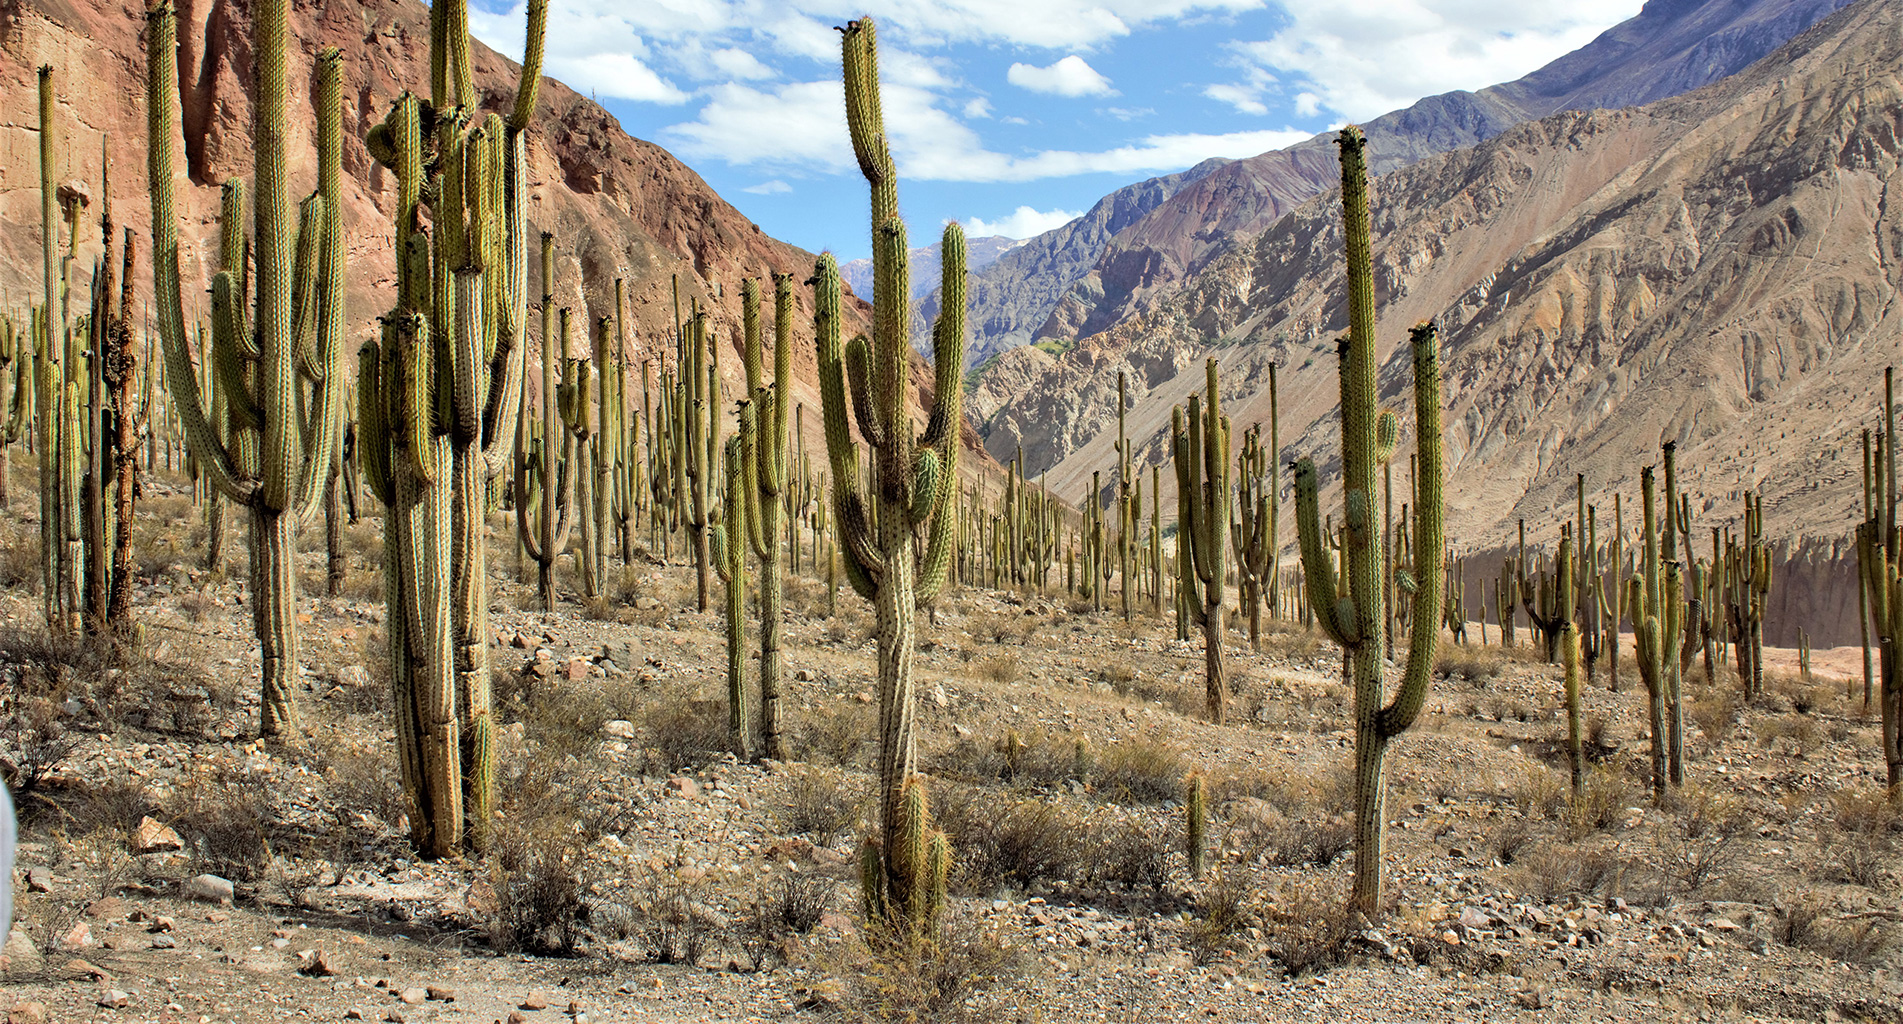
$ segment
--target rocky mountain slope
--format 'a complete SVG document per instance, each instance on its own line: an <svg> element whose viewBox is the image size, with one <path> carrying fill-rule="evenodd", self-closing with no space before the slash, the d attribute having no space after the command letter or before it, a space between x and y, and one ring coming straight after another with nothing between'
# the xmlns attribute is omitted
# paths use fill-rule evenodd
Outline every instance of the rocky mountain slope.
<svg viewBox="0 0 1903 1024"><path fill-rule="evenodd" d="M531 227L552 231L557 238L556 302L587 314L579 323L613 312L614 279L626 278L634 358L657 358L671 351L675 280L682 306L695 302L714 312L716 337L735 354L722 362L730 397L742 387L738 351L740 279L782 272L810 278L815 255L767 236L665 149L627 135L607 111L553 79L545 79L529 144ZM110 159L114 218L149 240L145 150L143 6L138 0L6 0L0 4L0 110L10 111L0 129L0 308L23 308L41 293L36 76L40 64L54 65L62 148L58 179L87 182L96 205L83 216L74 278L81 296L99 243L97 221L102 161ZM390 301L393 182L370 159L360 140L402 90L428 87L428 10L415 0L366 0L350 5L297 3L291 13L291 187L295 194L313 186L315 174L310 82L312 55L328 45L342 50L345 96L345 195L350 277L348 320L365 337ZM251 175L249 5L242 0L179 0L182 161L177 169L186 302L207 294L222 180ZM518 67L480 43L474 43L476 82L488 108L512 102ZM796 397L817 409L813 350L803 342L795 352ZM810 291L800 290L799 316L810 324ZM531 295L539 294L539 267L531 260ZM150 267L141 266L141 293L149 291ZM929 368L920 363L914 381L929 381ZM849 316L865 317L862 303Z"/></svg>
<svg viewBox="0 0 1903 1024"><path fill-rule="evenodd" d="M1636 500L1638 468L1655 460L1660 440L1677 440L1697 537L1735 523L1744 488L1767 496L1767 527L1784 557L1773 635L1804 625L1823 644L1856 639L1844 542L1861 495L1854 430L1871 422L1884 366L1899 357L1899 226L1894 203L1903 120L1903 11L1868 0L1836 14L1745 72L1683 97L1624 111L1567 112L1519 126L1480 146L1424 160L1378 179L1373 190L1376 279L1384 352L1397 345L1407 325L1432 316L1444 325L1450 543L1464 552L1498 550L1522 516L1539 537L1570 515L1574 473L1586 474L1590 498L1608 510L1613 490ZM1051 483L1076 497L1093 470L1110 465L1117 371L1130 372L1137 395L1130 426L1140 457L1160 462L1170 406L1200 386L1203 355L1221 359L1228 412L1244 425L1267 417L1266 365L1281 363L1284 457L1331 451L1336 399L1332 340L1345 326L1338 200L1331 192L1211 260L1185 291L1055 359L1017 360L978 390L998 411L986 426L992 452L1023 446L1031 468L1051 467ZM1391 359L1383 378L1385 397L1406 406L1406 368Z"/></svg>
<svg viewBox="0 0 1903 1024"><path fill-rule="evenodd" d="M1426 156L1476 144L1514 125L1559 111L1626 107L1680 94L1739 71L1844 4L1849 0L1651 0L1637 16L1608 30L1588 45L1517 81L1473 92L1459 91L1431 97L1363 124L1372 146L1373 172L1380 175ZM1171 295L1230 242L1255 235L1314 194L1333 186L1337 172L1332 141L1324 135L1286 149L1210 166L1107 238L1051 240L1065 247L1069 258L1044 264L1001 264L985 277L985 291L1018 297L1012 338L993 341L994 328L985 316L975 316L977 347L992 351L1044 337L1066 342L1101 331Z"/></svg>
<svg viewBox="0 0 1903 1024"><path fill-rule="evenodd" d="M1029 344L1066 288L1088 271L1114 236L1132 226L1167 199L1230 161L1213 158L1182 172L1150 179L1117 190L1099 200L1083 217L1025 241L986 268L973 273L966 292L972 335L966 361L975 367L1010 349ZM935 288L921 303L914 323L927 323L938 314L939 298Z"/></svg>
<svg viewBox="0 0 1903 1024"><path fill-rule="evenodd" d="M915 300L936 288L941 275L940 244L934 241L931 245L909 249L910 298ZM1002 236L967 238L967 268L969 272L979 272L1024 243L1020 240ZM873 263L868 257L839 264L841 279L854 293L870 301L874 300Z"/></svg>

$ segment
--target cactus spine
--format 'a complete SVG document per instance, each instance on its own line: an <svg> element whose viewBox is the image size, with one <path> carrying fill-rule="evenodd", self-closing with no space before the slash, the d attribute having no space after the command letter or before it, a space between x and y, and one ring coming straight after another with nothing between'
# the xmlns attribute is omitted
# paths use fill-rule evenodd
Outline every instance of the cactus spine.
<svg viewBox="0 0 1903 1024"><path fill-rule="evenodd" d="M1220 725L1225 719L1227 668L1223 645L1224 631L1225 550L1228 540L1230 489L1230 424L1221 412L1218 365L1212 357L1206 361L1206 388L1203 396L1191 395L1186 416L1181 406L1172 410L1173 447L1179 497L1179 549L1178 582L1179 601L1188 619L1205 630L1205 709L1211 721Z"/></svg>
<svg viewBox="0 0 1903 1024"><path fill-rule="evenodd" d="M906 919L916 930L929 922L935 880L921 866L925 791L915 778L913 658L915 642L915 604L931 602L947 580L954 538L950 496L956 488L964 331L966 246L958 223L947 224L941 243L943 307L933 330L934 379L932 408L925 432L915 438L907 407L907 252L905 227L898 215L896 172L889 152L880 102L874 22L864 19L846 25L842 47L848 128L857 160L870 186L876 295L871 342L860 336L842 353L838 271L829 254L818 260L815 305L816 343L837 533L853 589L876 607L880 712L881 838L868 843L865 901L872 916ZM853 422L872 452L872 487L862 489ZM918 564L912 538L922 527L926 535L923 562Z"/></svg>
<svg viewBox="0 0 1903 1024"><path fill-rule="evenodd" d="M1378 451L1377 438L1392 438L1396 431L1378 426L1376 411L1374 314L1364 142L1361 132L1350 125L1340 135L1350 331L1340 344L1345 526L1341 542L1348 586L1342 594L1329 570L1319 513L1317 472L1313 460L1304 458L1295 469L1297 513L1310 606L1324 631L1347 652L1355 694L1356 753L1355 816L1356 857L1350 909L1366 917L1377 917L1381 903L1385 814L1385 757L1389 741L1412 725L1425 702L1438 635L1440 573L1426 571L1415 585L1407 661L1394 700L1384 705L1380 528L1373 503L1376 467L1389 453ZM1444 556L1441 423L1437 330L1430 322L1412 328L1418 468L1414 564L1437 567Z"/></svg>
<svg viewBox="0 0 1903 1024"><path fill-rule="evenodd" d="M295 529L319 504L342 419L341 345L344 337L341 172L341 83L338 52L327 50L318 59L317 109L319 189L304 201L294 269L285 170L285 1L262 0L253 8L256 295L250 323L245 322L247 295L229 269L218 274L213 283L214 357L236 371L224 380L228 402L251 422L241 435L222 444L210 429L190 363L180 298L177 222L174 201L172 116L177 90L176 11L163 2L151 12L148 36L149 179L151 186L155 287L168 384L192 450L212 486L251 511L253 619L262 650L262 733L297 736L297 720L292 695L298 660L295 557Z"/></svg>
<svg viewBox="0 0 1903 1024"><path fill-rule="evenodd" d="M482 535L495 482L514 453L521 372L515 349L525 320L527 258L525 133L535 105L546 13L544 0L529 3L526 56L511 118L477 114L469 55L465 0L443 0L431 8L432 91L427 114L419 97L406 92L365 141L373 155L396 173L397 305L383 318L382 341L368 341L360 351L359 402L360 440L372 488L386 506L386 593L391 676L396 693L397 745L405 790L415 808L413 842L426 857L484 849L493 816L494 737L488 659L486 544ZM427 143L421 127L429 122L436 130Z"/></svg>

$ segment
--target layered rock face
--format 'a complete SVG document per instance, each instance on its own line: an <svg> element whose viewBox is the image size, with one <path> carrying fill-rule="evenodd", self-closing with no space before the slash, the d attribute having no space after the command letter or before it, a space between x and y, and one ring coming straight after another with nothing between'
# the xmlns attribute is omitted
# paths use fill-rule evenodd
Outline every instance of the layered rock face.
<svg viewBox="0 0 1903 1024"><path fill-rule="evenodd" d="M1614 490L1627 496L1628 528L1636 521L1637 471L1673 439L1701 550L1709 550L1710 528L1737 525L1745 489L1766 495L1767 531L1780 547L1782 596L1769 630L1776 643L1804 624L1820 644L1855 642L1855 589L1847 585L1846 538L1862 501L1856 429L1873 423L1883 367L1903 354L1895 299L1903 269L1903 231L1895 206L1903 115L1903 14L1892 5L1867 0L1836 14L1745 72L1688 95L1624 111L1565 112L1516 127L1477 147L1422 160L1378 179L1374 189L1375 273L1384 347L1395 347L1411 323L1434 317L1443 325L1451 545L1481 555L1510 541L1519 518L1548 542L1571 515L1574 473L1586 473L1590 498L1608 519ZM1181 293L1065 352L979 386L993 401L987 444L1000 456L1022 445L1032 471L1048 466L1053 485L1076 497L1094 470L1111 465L1117 370L1129 371L1138 396L1129 426L1139 452L1159 462L1170 406L1200 386L1203 355L1222 358L1226 408L1239 424L1267 417L1266 365L1281 364L1284 458L1333 449L1336 336L1346 328L1338 201L1331 191L1212 259ZM1390 358L1383 375L1384 400L1404 408L1409 396L1404 363Z"/></svg>

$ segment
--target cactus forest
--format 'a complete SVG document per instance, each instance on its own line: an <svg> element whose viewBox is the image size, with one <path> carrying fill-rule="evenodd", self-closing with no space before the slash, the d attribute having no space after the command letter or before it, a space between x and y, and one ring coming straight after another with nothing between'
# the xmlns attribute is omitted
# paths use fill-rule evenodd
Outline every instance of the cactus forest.
<svg viewBox="0 0 1903 1024"><path fill-rule="evenodd" d="M1530 151L1586 150L1641 117L1731 131L1711 89L1618 113L1560 111L1454 154L1397 157L1388 118L1337 128L1301 149L1324 181L1113 326L994 350L1001 258L957 220L915 248L899 195L935 180L919 153L916 40L896 14L841 24L826 62L827 159L850 173L858 262L765 238L695 175L552 77L582 32L561 4L366 3L361 26L278 0L205 10L158 0L111 11L138 137L104 132L90 105L103 64L30 0L29 65L1 89L0 212L26 259L0 279L0 772L19 819L0 991L6 1021L1196 1020L1658 1019L1884 1020L1903 1011L1903 525L1898 522L1893 281L1856 300L1886 309L1807 349L1812 309L1769 270L1749 285L1782 327L1772 361L1832 377L1796 399L1763 381L1764 339L1688 313L1665 349L1601 351L1608 377L1569 376L1554 345L1650 345L1659 317L1582 340L1580 320L1658 307L1670 281L1615 269L1692 219L1773 203L1755 169L1723 164L1735 188L1632 219L1617 245L1549 225L1514 256L1472 247L1471 225L1535 217ZM1817 33L1875 48L1888 79L1831 109L1888 112L1832 135L1845 203L1869 211L1893 265L1899 15L1854 2L1770 60L1802 71ZM1865 249L1790 211L1710 248ZM1743 389L1660 391L1707 338ZM1802 401L1807 425L1724 427L1746 404ZM1549 274L1528 253L1563 244L1597 254ZM505 17L519 63L471 39ZM1647 167L1722 159L1694 138ZM1112 263L1063 301L1110 301ZM1615 168L1563 200L1635 186ZM1716 304L1748 286L1697 285ZM1432 276L1467 259L1459 290Z"/></svg>

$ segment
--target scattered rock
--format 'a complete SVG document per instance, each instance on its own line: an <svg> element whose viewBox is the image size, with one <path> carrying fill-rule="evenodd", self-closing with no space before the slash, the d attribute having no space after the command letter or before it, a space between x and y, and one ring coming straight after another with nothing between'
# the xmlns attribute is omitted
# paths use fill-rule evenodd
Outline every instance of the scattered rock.
<svg viewBox="0 0 1903 1024"><path fill-rule="evenodd" d="M54 880L53 875L50 869L42 866L29 867L26 872L28 891L35 893L50 893Z"/></svg>
<svg viewBox="0 0 1903 1024"><path fill-rule="evenodd" d="M449 1003L454 1002L456 997L454 989L436 985L429 985L426 989L427 1000Z"/></svg>
<svg viewBox="0 0 1903 1024"><path fill-rule="evenodd" d="M635 726L627 720L611 720L604 723L602 729L605 734L614 738L626 740L632 740L635 736Z"/></svg>
<svg viewBox="0 0 1903 1024"><path fill-rule="evenodd" d="M177 944L175 939L170 935L161 933L156 935L151 939L150 947L154 949L168 949L175 948Z"/></svg>
<svg viewBox="0 0 1903 1024"><path fill-rule="evenodd" d="M235 894L234 884L229 880L213 874L202 874L186 881L183 890L186 897L216 902L228 903L233 901Z"/></svg>
<svg viewBox="0 0 1903 1024"><path fill-rule="evenodd" d="M368 671L363 665L348 665L337 670L335 680L337 685L349 689L360 689L366 687L370 684L370 676Z"/></svg>
<svg viewBox="0 0 1903 1024"><path fill-rule="evenodd" d="M300 973L313 977L328 977L335 976L338 972L325 949L319 947L310 953L305 963L300 969Z"/></svg>
<svg viewBox="0 0 1903 1024"><path fill-rule="evenodd" d="M123 1008L129 1005L130 997L125 991L116 989L108 989L97 999L97 1005L107 1008Z"/></svg>
<svg viewBox="0 0 1903 1024"><path fill-rule="evenodd" d="M44 1003L36 1001L23 1001L13 1005L8 1011L7 1024L45 1024L48 1020L48 1010Z"/></svg>
<svg viewBox="0 0 1903 1024"><path fill-rule="evenodd" d="M548 1004L546 997L538 992L532 992L519 1005L519 1009L526 1011L538 1011L546 1008Z"/></svg>
<svg viewBox="0 0 1903 1024"><path fill-rule="evenodd" d="M666 782L667 789L688 799L695 799L699 797L701 792L699 784L692 779L682 776L672 776Z"/></svg>
<svg viewBox="0 0 1903 1024"><path fill-rule="evenodd" d="M135 849L137 853L145 854L183 850L184 845L182 839L175 830L149 816L144 816L135 831Z"/></svg>
<svg viewBox="0 0 1903 1024"><path fill-rule="evenodd" d="M412 987L401 990L397 995L401 1002L408 1005L419 1005L426 1001L429 994L427 989L420 987Z"/></svg>

